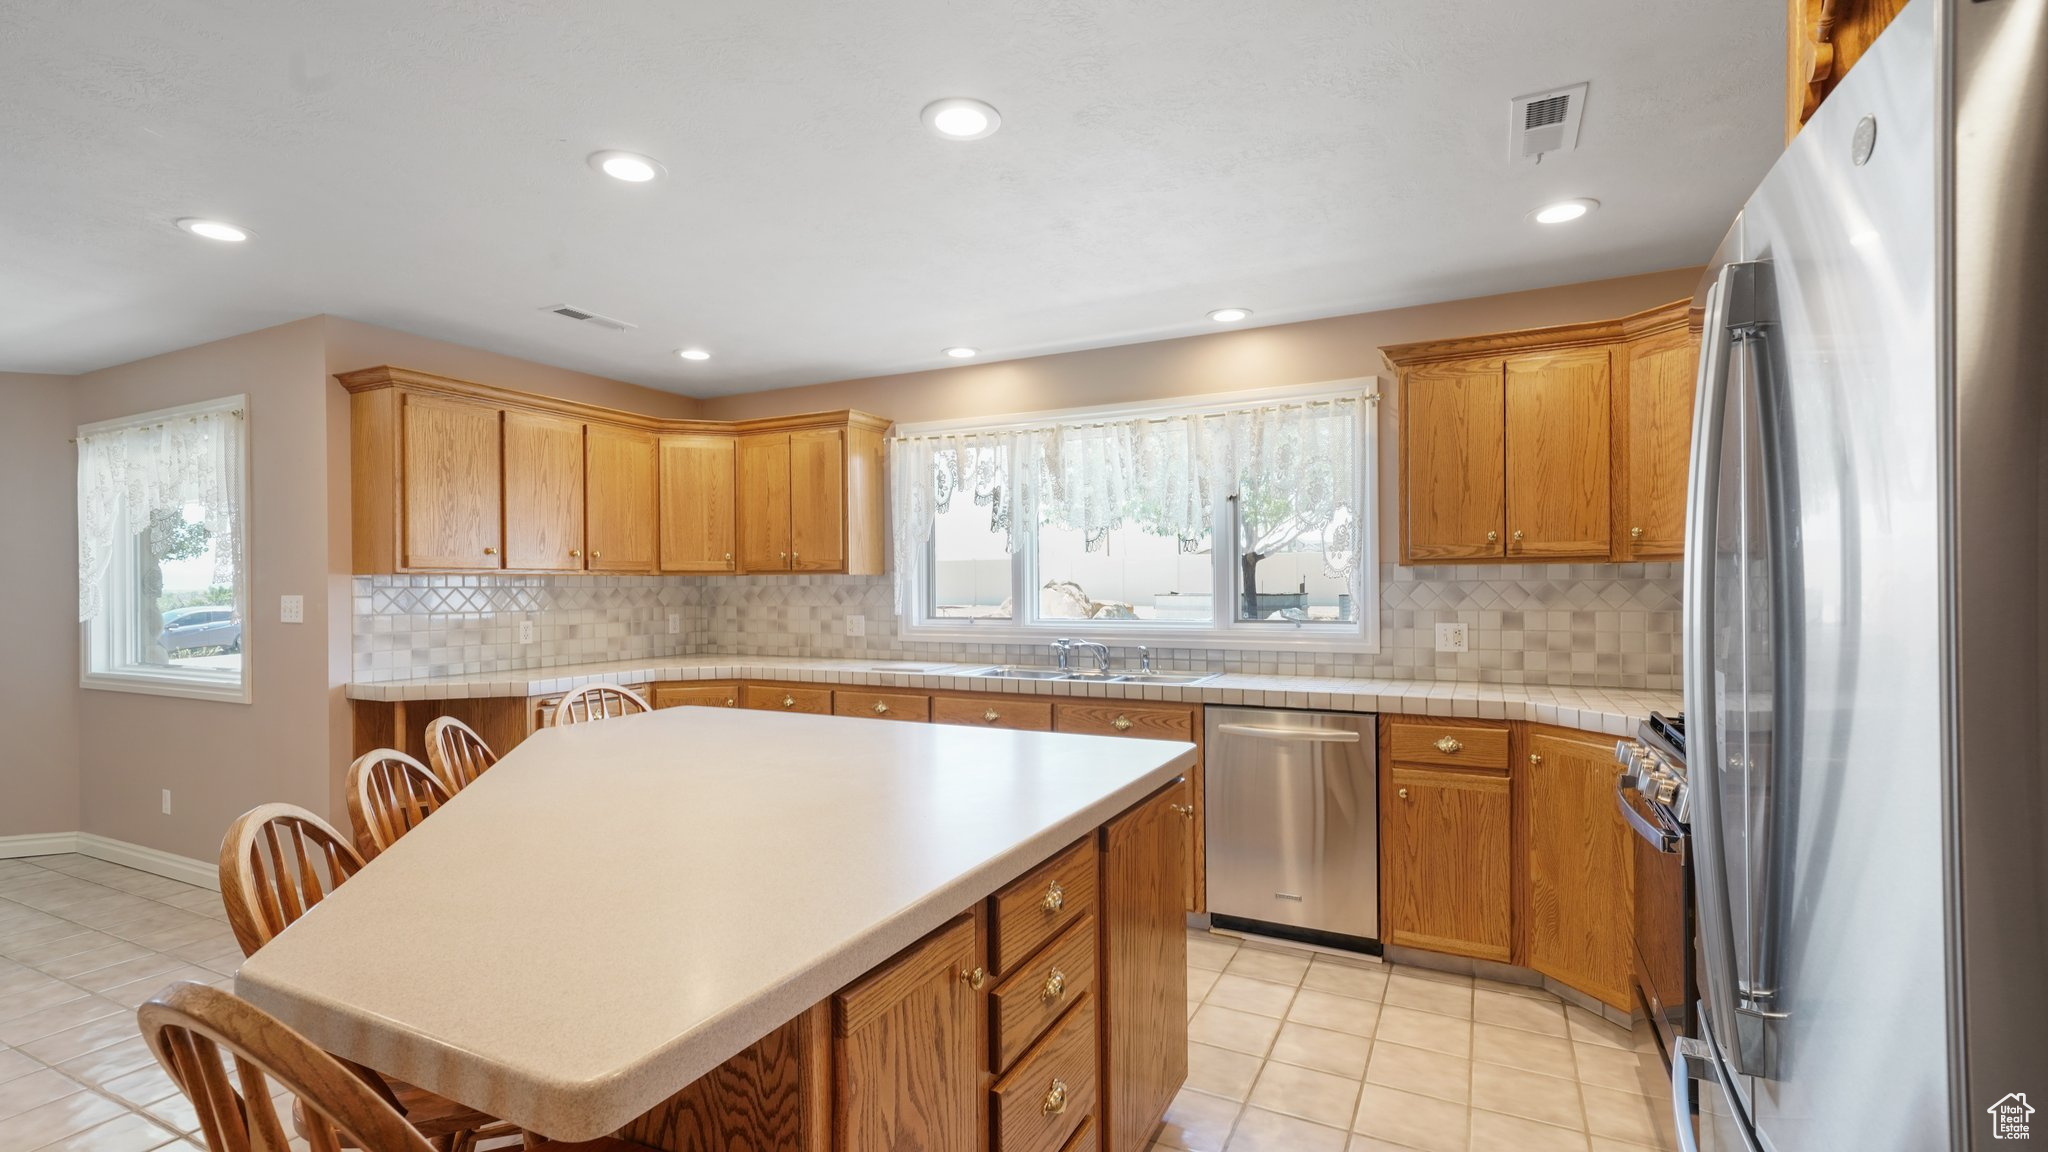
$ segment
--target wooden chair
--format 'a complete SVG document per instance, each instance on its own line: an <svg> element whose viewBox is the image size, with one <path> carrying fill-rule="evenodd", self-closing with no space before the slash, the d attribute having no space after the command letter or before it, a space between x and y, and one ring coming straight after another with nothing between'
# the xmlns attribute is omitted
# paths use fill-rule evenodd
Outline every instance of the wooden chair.
<svg viewBox="0 0 2048 1152"><path fill-rule="evenodd" d="M605 684L591 684L570 692L561 699L555 711L554 724L558 726L605 719L651 711L651 706L643 697L627 688Z"/></svg>
<svg viewBox="0 0 2048 1152"><path fill-rule="evenodd" d="M433 1137L410 1121L379 1083L323 1051L277 1019L228 992L202 984L179 981L140 1006L137 1016L142 1036L161 1065L194 1106L205 1143L212 1152L287 1152L291 1145L270 1093L272 1081L296 1097L295 1121L311 1152L336 1152L348 1146L372 1152L463 1152L473 1146L475 1137ZM541 1145L556 1152L630 1152L643 1146L610 1138L581 1143Z"/></svg>
<svg viewBox="0 0 2048 1152"><path fill-rule="evenodd" d="M365 860L373 859L453 797L450 789L428 767L401 751L379 748L356 759L349 770L346 786L347 805L357 847Z"/></svg>
<svg viewBox="0 0 2048 1152"><path fill-rule="evenodd" d="M497 762L498 757L474 730L461 720L448 716L441 716L427 724L426 733L428 763L450 793L458 792L473 782Z"/></svg>
<svg viewBox="0 0 2048 1152"><path fill-rule="evenodd" d="M364 866L364 860L342 834L310 811L284 804L266 804L250 810L232 823L221 845L218 868L223 902L231 927L245 956L250 955Z"/></svg>

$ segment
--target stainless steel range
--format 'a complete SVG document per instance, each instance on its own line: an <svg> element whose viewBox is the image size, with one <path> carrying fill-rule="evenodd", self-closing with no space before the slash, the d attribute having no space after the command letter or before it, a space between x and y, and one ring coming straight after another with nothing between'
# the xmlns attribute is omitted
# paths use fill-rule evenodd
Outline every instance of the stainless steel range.
<svg viewBox="0 0 2048 1152"><path fill-rule="evenodd" d="M1685 761L1684 719L1655 714L1639 727L1636 739L1621 741L1615 755L1627 770L1615 782L1618 809L1635 832L1634 985L1640 1006L1654 1027L1667 1068L1677 1043L1693 1025L1697 997L1694 950L1694 919L1689 836L1690 802Z"/></svg>

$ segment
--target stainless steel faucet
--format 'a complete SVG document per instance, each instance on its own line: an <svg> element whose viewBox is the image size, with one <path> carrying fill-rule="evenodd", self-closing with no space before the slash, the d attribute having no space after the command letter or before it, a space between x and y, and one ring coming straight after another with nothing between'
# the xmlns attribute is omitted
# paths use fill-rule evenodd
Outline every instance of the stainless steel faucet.
<svg viewBox="0 0 2048 1152"><path fill-rule="evenodd" d="M1060 638L1052 641L1051 646L1055 654L1057 669L1063 673L1071 673L1070 652L1076 641L1068 638Z"/></svg>
<svg viewBox="0 0 2048 1152"><path fill-rule="evenodd" d="M1071 641L1071 648L1088 650L1094 655L1100 676L1108 677L1111 673L1109 650L1107 646L1099 642L1084 640Z"/></svg>
<svg viewBox="0 0 2048 1152"><path fill-rule="evenodd" d="M1139 645L1140 662L1139 673L1145 675L1150 675L1154 671L1148 645Z"/></svg>

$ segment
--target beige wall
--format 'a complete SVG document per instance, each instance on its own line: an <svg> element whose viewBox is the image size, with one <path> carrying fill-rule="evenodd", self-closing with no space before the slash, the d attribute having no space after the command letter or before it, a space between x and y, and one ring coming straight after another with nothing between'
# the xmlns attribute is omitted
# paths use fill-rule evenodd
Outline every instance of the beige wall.
<svg viewBox="0 0 2048 1152"><path fill-rule="evenodd" d="M1540 290L1260 328L1234 329L1200 336L702 400L697 413L704 419L727 420L852 407L906 423L1130 402L1318 382L1385 373L1380 350L1385 345L1616 317L1692 296L1701 269L1688 268ZM1397 466L1398 393L1391 378L1382 378L1379 439L1382 561L1391 561L1398 545Z"/></svg>
<svg viewBox="0 0 2048 1152"><path fill-rule="evenodd" d="M0 636L6 637L6 657L0 664L0 731L8 735L0 757L0 837L76 830L79 822L78 648L75 513L75 452L69 442L75 431L70 377L0 373L0 521L6 546L0 549Z"/></svg>

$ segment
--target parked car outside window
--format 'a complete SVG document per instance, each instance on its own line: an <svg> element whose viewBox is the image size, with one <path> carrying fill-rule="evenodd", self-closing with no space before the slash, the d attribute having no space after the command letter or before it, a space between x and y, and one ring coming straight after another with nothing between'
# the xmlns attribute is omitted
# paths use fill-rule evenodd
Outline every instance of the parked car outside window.
<svg viewBox="0 0 2048 1152"><path fill-rule="evenodd" d="M219 648L227 652L240 651L242 624L229 607L203 607L174 610L177 615L165 614L165 626L158 639L159 646L168 654L203 648Z"/></svg>

